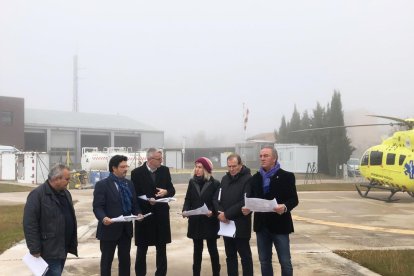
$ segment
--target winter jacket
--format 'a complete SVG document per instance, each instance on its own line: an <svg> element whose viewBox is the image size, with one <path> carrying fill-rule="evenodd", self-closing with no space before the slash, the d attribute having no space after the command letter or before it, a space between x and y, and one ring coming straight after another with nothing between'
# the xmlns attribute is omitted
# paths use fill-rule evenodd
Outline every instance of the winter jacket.
<svg viewBox="0 0 414 276"><path fill-rule="evenodd" d="M219 190L217 191L213 202L217 211L222 211L227 219L235 221L236 229L235 238L251 238L251 215L244 216L241 209L244 205L244 198L245 194L248 190L248 182L251 177L250 169L244 166L243 166L240 172L233 177L228 173L223 176Z"/></svg>
<svg viewBox="0 0 414 276"><path fill-rule="evenodd" d="M188 228L187 237L194 239L211 239L218 238L217 233L219 229L219 222L216 217L217 213L214 208L213 203L213 198L220 184L220 183L212 177L207 181L205 181L200 190L200 185L194 178L190 179L187 190L183 207L183 211L186 211L196 209L206 204L208 209L213 212L213 216L209 217L205 215L200 215L190 216L188 219Z"/></svg>
<svg viewBox="0 0 414 276"><path fill-rule="evenodd" d="M67 189L63 190L64 193L70 206L70 210L73 216L74 225L71 226L65 225L65 218L64 214L61 210L61 203L47 181L29 193L24 210L23 223L24 233L27 246L31 254L36 254L40 253L43 258L48 259L66 259L67 252L77 256L77 247L78 243L77 238L77 223L71 195ZM73 227L73 234L68 248L66 248L65 241L65 227Z"/></svg>

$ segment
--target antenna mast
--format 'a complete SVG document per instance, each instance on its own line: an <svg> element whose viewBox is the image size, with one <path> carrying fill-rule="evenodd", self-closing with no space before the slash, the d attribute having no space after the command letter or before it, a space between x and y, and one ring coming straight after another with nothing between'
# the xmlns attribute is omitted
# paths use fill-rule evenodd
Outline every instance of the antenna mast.
<svg viewBox="0 0 414 276"><path fill-rule="evenodd" d="M73 58L73 104L72 111L74 112L78 112L78 57L76 54Z"/></svg>

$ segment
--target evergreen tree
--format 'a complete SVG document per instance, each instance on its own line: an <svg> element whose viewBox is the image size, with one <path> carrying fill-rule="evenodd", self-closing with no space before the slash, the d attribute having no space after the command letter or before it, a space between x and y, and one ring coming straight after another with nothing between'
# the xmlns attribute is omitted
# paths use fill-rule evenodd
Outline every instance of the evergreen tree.
<svg viewBox="0 0 414 276"><path fill-rule="evenodd" d="M299 112L297 111L296 104L294 107L294 111L291 118L290 123L290 129L289 129L291 134L289 138L290 142L288 143L300 143L300 135L298 135L298 133L291 132L293 131L300 130L301 128L301 121Z"/></svg>
<svg viewBox="0 0 414 276"><path fill-rule="evenodd" d="M288 131L285 116L282 116L281 124L279 130L278 137L275 137L277 143L287 143L288 139Z"/></svg>

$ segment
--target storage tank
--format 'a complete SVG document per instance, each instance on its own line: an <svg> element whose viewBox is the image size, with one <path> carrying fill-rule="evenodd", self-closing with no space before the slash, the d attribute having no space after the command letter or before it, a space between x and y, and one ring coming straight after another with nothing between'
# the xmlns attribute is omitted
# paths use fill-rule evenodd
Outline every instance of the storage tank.
<svg viewBox="0 0 414 276"><path fill-rule="evenodd" d="M83 170L87 171L96 170L108 170L108 166L109 158L107 154L107 153L95 151L91 151L93 152L86 152L82 155L81 160L82 171Z"/></svg>

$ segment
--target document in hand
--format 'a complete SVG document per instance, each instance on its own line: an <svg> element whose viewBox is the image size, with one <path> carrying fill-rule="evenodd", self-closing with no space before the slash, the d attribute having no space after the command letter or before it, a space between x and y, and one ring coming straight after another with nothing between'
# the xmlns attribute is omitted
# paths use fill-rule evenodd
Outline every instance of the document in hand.
<svg viewBox="0 0 414 276"><path fill-rule="evenodd" d="M218 235L234 238L235 237L236 229L235 222L232 220L230 220L229 223L226 223L220 222L220 228L218 232Z"/></svg>
<svg viewBox="0 0 414 276"><path fill-rule="evenodd" d="M166 197L168 198L162 198L155 200L156 202L163 203L167 203L172 201L176 201L176 198L170 197Z"/></svg>
<svg viewBox="0 0 414 276"><path fill-rule="evenodd" d="M267 200L259 198L248 198L245 196L245 207L255 212L273 212L275 207L277 207L277 202L275 198L272 200Z"/></svg>
<svg viewBox="0 0 414 276"><path fill-rule="evenodd" d="M35 257L33 256L29 253L27 253L22 259L23 261L28 267L35 276L41 276L45 275L48 270L48 265L44 260L42 257Z"/></svg>
<svg viewBox="0 0 414 276"><path fill-rule="evenodd" d="M139 217L134 215L126 216L121 215L121 216L114 218L111 219L112 222L129 222L134 220L142 220L146 217L152 214L153 213L147 213L140 219L139 218Z"/></svg>
<svg viewBox="0 0 414 276"><path fill-rule="evenodd" d="M204 205L196 209L185 211L183 211L183 215L189 217L187 216L200 215L204 215L208 214L209 210L204 202Z"/></svg>

